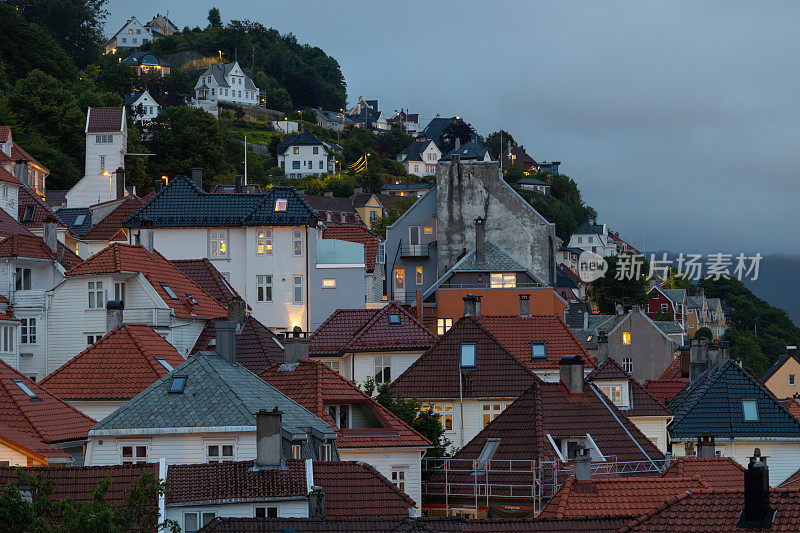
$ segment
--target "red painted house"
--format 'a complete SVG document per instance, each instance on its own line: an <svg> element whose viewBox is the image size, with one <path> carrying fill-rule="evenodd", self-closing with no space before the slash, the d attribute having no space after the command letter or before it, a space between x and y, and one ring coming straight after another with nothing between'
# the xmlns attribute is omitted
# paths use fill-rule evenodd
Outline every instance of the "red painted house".
<svg viewBox="0 0 800 533"><path fill-rule="evenodd" d="M669 314L668 320L673 320L679 322L684 329L687 327L685 323L687 304L688 305L687 293L685 289L667 289L657 286L653 286L648 293L648 301L646 314L650 319L655 319L658 314L665 312Z"/></svg>

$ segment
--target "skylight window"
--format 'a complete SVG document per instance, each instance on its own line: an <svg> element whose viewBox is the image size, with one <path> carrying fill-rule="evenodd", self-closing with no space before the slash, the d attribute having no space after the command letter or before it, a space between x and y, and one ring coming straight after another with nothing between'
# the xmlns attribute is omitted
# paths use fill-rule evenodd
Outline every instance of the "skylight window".
<svg viewBox="0 0 800 533"><path fill-rule="evenodd" d="M491 460L497 449L499 445L500 441L499 439L494 440L487 440L487 441L479 456L478 461L486 462Z"/></svg>
<svg viewBox="0 0 800 533"><path fill-rule="evenodd" d="M463 368L472 368L476 366L476 343L462 343L460 346L460 366Z"/></svg>
<svg viewBox="0 0 800 533"><path fill-rule="evenodd" d="M155 357L156 361L169 372L173 371L173 367L162 357Z"/></svg>
<svg viewBox="0 0 800 533"><path fill-rule="evenodd" d="M182 393L184 389L187 380L187 376L175 376L172 377L170 386L169 393Z"/></svg>
<svg viewBox="0 0 800 533"><path fill-rule="evenodd" d="M41 401L37 394L32 391L22 380L17 379L12 381L28 396L31 401Z"/></svg>
<svg viewBox="0 0 800 533"><path fill-rule="evenodd" d="M276 199L275 202L275 211L278 212L286 211L288 203L288 199Z"/></svg>
<svg viewBox="0 0 800 533"><path fill-rule="evenodd" d="M533 360L541 360L546 359L546 344L542 343L532 342L531 345L531 356Z"/></svg>
<svg viewBox="0 0 800 533"><path fill-rule="evenodd" d="M388 321L389 325L401 325L400 313L389 313L388 316Z"/></svg>
<svg viewBox="0 0 800 533"><path fill-rule="evenodd" d="M77 216L74 222L74 225L79 226L83 224L85 219L85 214L81 214Z"/></svg>
<svg viewBox="0 0 800 533"><path fill-rule="evenodd" d="M170 298L175 300L179 299L177 295L171 288L168 284L164 283L160 283L161 287Z"/></svg>
<svg viewBox="0 0 800 533"><path fill-rule="evenodd" d="M742 403L744 421L759 421L757 402L754 400L743 400Z"/></svg>
<svg viewBox="0 0 800 533"><path fill-rule="evenodd" d="M35 204L27 204L24 209L22 218L22 222L32 222L34 217L36 206Z"/></svg>

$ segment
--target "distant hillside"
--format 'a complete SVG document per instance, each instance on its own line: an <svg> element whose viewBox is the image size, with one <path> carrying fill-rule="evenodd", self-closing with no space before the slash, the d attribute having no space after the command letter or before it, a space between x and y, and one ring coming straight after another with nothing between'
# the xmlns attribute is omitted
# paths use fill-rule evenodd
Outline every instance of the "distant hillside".
<svg viewBox="0 0 800 533"><path fill-rule="evenodd" d="M796 277L800 270L800 256L776 255L768 255L762 260L759 278L755 281L745 280L745 284L752 292L772 305L785 310L796 325L800 325L800 278Z"/></svg>

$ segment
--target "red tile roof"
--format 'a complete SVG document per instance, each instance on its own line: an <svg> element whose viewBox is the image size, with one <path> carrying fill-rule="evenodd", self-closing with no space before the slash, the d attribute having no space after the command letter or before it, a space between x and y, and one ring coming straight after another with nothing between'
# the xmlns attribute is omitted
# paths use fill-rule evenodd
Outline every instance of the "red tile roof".
<svg viewBox="0 0 800 533"><path fill-rule="evenodd" d="M347 241L364 245L365 263L367 272L374 272L376 265L376 260L378 245L380 241L379 237L374 233L365 227L358 225L343 225L327 227L323 231L323 239L334 239Z"/></svg>
<svg viewBox="0 0 800 533"><path fill-rule="evenodd" d="M252 372L257 374L273 364L283 362L284 350L276 341L280 342L272 332L252 316L246 316L236 336L237 362ZM192 354L202 351L213 349L212 343L216 338L215 322L209 322L201 333L191 351Z"/></svg>
<svg viewBox="0 0 800 533"><path fill-rule="evenodd" d="M378 310L342 309L336 311L310 336L310 352L311 356L340 355L345 353L389 350L396 351L425 350L435 343L436 337L410 313L393 302ZM390 325L387 318L390 313L400 314L401 325Z"/></svg>
<svg viewBox="0 0 800 533"><path fill-rule="evenodd" d="M17 144L15 142L12 146L11 155L12 159L16 161L24 160L28 162L41 168L45 173L49 173L49 169L46 168Z"/></svg>
<svg viewBox="0 0 800 533"><path fill-rule="evenodd" d="M41 386L56 395L68 400L129 400L169 372L156 358L163 358L173 369L186 361L172 345L148 326L141 324L122 324L104 336L98 341L57 369L40 382Z"/></svg>
<svg viewBox="0 0 800 533"><path fill-rule="evenodd" d="M553 316L479 316L478 320L484 328L497 338L504 347L522 362L533 369L558 369L558 365L561 358L567 355L580 355L588 369L596 366L596 359L590 356L584 347L561 317ZM531 345L535 342L546 342L546 360L538 361L531 361Z"/></svg>
<svg viewBox="0 0 800 533"><path fill-rule="evenodd" d="M96 422L52 394L5 363L0 361L0 418L5 426L38 439L42 442L49 444L86 438L89 430ZM14 380L19 380L41 400L32 400Z"/></svg>
<svg viewBox="0 0 800 533"><path fill-rule="evenodd" d="M7 170L4 167L0 166L0 181L13 184L15 185L22 186L22 183L12 174Z"/></svg>
<svg viewBox="0 0 800 533"><path fill-rule="evenodd" d="M27 235L33 235L30 231L22 225L3 209L0 209L0 237L7 237L7 236L20 234Z"/></svg>
<svg viewBox="0 0 800 533"><path fill-rule="evenodd" d="M688 383L688 378L682 378L681 371L681 361L680 357L676 357L667 367L659 378L659 380L678 380L685 379Z"/></svg>
<svg viewBox="0 0 800 533"><path fill-rule="evenodd" d="M150 473L158 477L158 463L140 463L129 465L99 466L65 467L60 468L54 467L47 468L35 467L0 467L0 487L17 481L18 477L17 472L21 471L30 474L35 474L55 482L52 495L52 500L60 500L66 498L73 500L86 502L91 500L93 491L97 488L98 482L107 478L113 480L105 496L106 502L112 505L121 507L125 506L125 494L142 474Z"/></svg>
<svg viewBox="0 0 800 533"><path fill-rule="evenodd" d="M605 380L616 381L627 381L629 390L629 407L622 411L629 417L651 416L666 417L671 416L671 412L658 400L633 378L612 358L608 358L603 361L587 376L586 380L597 383Z"/></svg>
<svg viewBox="0 0 800 533"><path fill-rule="evenodd" d="M127 235L123 229L122 222L144 205L144 201L136 196L128 196L115 208L101 220L97 223L83 236L82 240L111 241L127 241Z"/></svg>
<svg viewBox="0 0 800 533"><path fill-rule="evenodd" d="M370 465L362 462L348 461L330 462L314 461L314 485L321 485L326 495L326 516L333 518L342 517L408 517L409 509L415 506L414 501Z"/></svg>
<svg viewBox="0 0 800 533"><path fill-rule="evenodd" d="M383 427L366 429L338 429L337 448L414 447L427 447L432 444L424 437L387 409L371 398L337 372L318 361L302 361L295 364L273 364L259 375L264 380L334 427L338 427L325 405L338 404L359 405L373 414Z"/></svg>
<svg viewBox="0 0 800 533"><path fill-rule="evenodd" d="M498 532L509 533L569 533L573 532L614 533L629 520L622 517L582 517L557 519L540 517L536 519L498 519L470 520L464 523L462 531L466 533L494 533Z"/></svg>
<svg viewBox="0 0 800 533"><path fill-rule="evenodd" d="M88 111L86 130L87 133L112 132L120 132L123 128L124 108L120 107L90 107Z"/></svg>
<svg viewBox="0 0 800 533"><path fill-rule="evenodd" d="M462 318L400 376L390 384L391 393L407 398L415 397L426 399L455 398L517 398L527 390L537 379L532 370L512 355L474 318L469 316ZM460 344L465 343L476 343L476 364L474 369L460 371Z"/></svg>
<svg viewBox="0 0 800 533"><path fill-rule="evenodd" d="M11 133L11 129L10 126L0 126L0 141L5 142L7 141Z"/></svg>
<svg viewBox="0 0 800 533"><path fill-rule="evenodd" d="M652 396L666 404L670 401L684 388L688 385L688 380L669 380L660 379L656 380L646 380L643 385L644 389L648 391Z"/></svg>
<svg viewBox="0 0 800 533"><path fill-rule="evenodd" d="M733 489L741 487L745 469L733 458L681 458L673 460L669 467L662 472L662 478L673 477L687 477L700 476L712 489Z"/></svg>
<svg viewBox="0 0 800 533"><path fill-rule="evenodd" d="M176 316L186 318L214 319L227 316L227 310L223 307L160 254L156 251L150 253L142 246L114 243L67 272L67 276L124 272L137 272L144 276L162 299L174 312ZM168 285L179 298L174 300L168 296L162 284ZM192 303L187 293L198 303Z"/></svg>
<svg viewBox="0 0 800 533"><path fill-rule="evenodd" d="M47 246L42 238L31 234L19 234L7 237L0 242L0 257L19 257L52 260L58 260L66 270L83 262L80 258L60 242L58 244L58 256Z"/></svg>
<svg viewBox="0 0 800 533"><path fill-rule="evenodd" d="M656 477L646 478L619 478L597 479L583 483L577 481L575 477L570 477L543 509L540 516L556 518L573 517L622 516L637 517L655 508L679 494L689 490L694 491L710 487L698 476L690 478L677 477L661 478Z"/></svg>
<svg viewBox="0 0 800 533"><path fill-rule="evenodd" d="M234 298L241 298L232 286L216 268L210 260L206 258L200 259L170 260L170 262L180 270L190 279L223 306L227 308Z"/></svg>
<svg viewBox="0 0 800 533"><path fill-rule="evenodd" d="M53 217L57 222L59 228L67 228L67 226L45 202L31 189L25 186L19 188L18 218L20 222L23 226L40 228L47 217ZM35 205L32 218L26 221L22 219L27 205Z"/></svg>
<svg viewBox="0 0 800 533"><path fill-rule="evenodd" d="M800 398L788 398L780 400L780 401L783 406L796 418L800 421Z"/></svg>
<svg viewBox="0 0 800 533"><path fill-rule="evenodd" d="M53 447L43 442L36 436L28 432L15 430L0 423L0 443L12 448L23 448L22 453L43 464L49 464L50 461L57 462L72 462L72 456L61 450Z"/></svg>
<svg viewBox="0 0 800 533"><path fill-rule="evenodd" d="M655 532L678 531L682 533L718 533L743 531L738 525L744 506L744 490L711 490L707 489L690 493L684 493L675 497L620 529L621 532ZM770 491L770 508L776 511L770 531L800 531L800 491L792 490L774 490Z"/></svg>

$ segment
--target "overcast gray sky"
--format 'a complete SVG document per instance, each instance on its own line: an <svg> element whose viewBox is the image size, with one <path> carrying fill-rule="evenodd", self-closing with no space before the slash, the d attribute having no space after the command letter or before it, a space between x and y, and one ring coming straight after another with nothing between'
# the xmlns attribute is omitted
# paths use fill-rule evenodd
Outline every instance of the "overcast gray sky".
<svg viewBox="0 0 800 533"><path fill-rule="evenodd" d="M142 22L165 10L179 27L205 26L208 8L218 6L224 21L246 18L297 36L299 41L319 46L339 61L347 82L349 104L360 96L377 100L387 114L402 106L420 114L423 124L436 115L461 115L484 136L502 125L536 160L560 160L562 171L577 180L585 199L611 227L641 246L644 231L647 248L690 252L745 251L800 253L797 206L800 199L800 121L798 52L800 5L797 1L743 2L586 1L514 2L407 0L401 2L277 0L260 2L218 2L179 0L110 1L107 34L112 34L133 14Z"/></svg>

